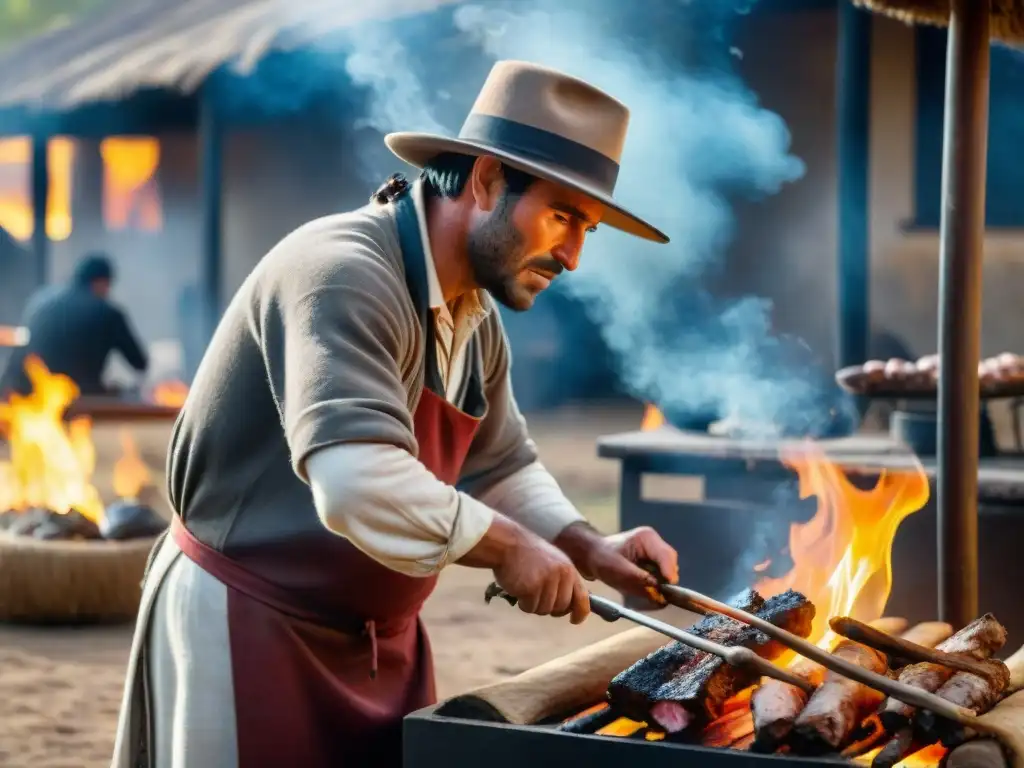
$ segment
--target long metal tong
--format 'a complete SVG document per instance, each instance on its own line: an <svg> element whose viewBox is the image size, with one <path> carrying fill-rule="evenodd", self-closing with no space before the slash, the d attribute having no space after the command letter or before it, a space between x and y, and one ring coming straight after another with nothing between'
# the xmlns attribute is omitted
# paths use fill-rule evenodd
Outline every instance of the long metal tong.
<svg viewBox="0 0 1024 768"><path fill-rule="evenodd" d="M762 676L770 677L798 687L809 693L814 690L814 686L806 680L783 669L760 657L750 649L742 646L726 646L695 635L591 593L589 597L592 612L609 622L624 619L650 629L693 648L720 657L730 665L752 669ZM518 600L493 582L487 587L485 599L488 603L497 596L515 607Z"/></svg>
<svg viewBox="0 0 1024 768"><path fill-rule="evenodd" d="M932 693L908 685L878 674L840 658L804 639L757 616L684 587L661 583L659 589L672 605L687 608L694 606L705 611L713 611L755 628L799 654L818 663L823 667L883 693L906 704L927 710L961 724L983 730L991 730L980 726L973 711L958 706Z"/></svg>

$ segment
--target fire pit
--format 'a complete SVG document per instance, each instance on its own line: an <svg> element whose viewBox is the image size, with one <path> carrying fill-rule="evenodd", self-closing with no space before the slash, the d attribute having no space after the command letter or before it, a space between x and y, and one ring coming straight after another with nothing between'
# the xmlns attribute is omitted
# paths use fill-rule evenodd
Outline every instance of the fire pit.
<svg viewBox="0 0 1024 768"><path fill-rule="evenodd" d="M624 717L616 708L615 696L582 709L580 702L594 695L594 690L609 686L609 669L642 665L671 645L659 648L660 640L646 630L631 630L565 656L515 677L456 697L409 716L404 723L404 767L413 768L433 766L439 753L454 767L477 765L481 754L486 754L488 766L565 765L567 760L596 766L629 764L649 766L745 768L751 766L901 766L905 768L935 768L943 764L998 768L1009 765L1002 751L978 744L958 745L956 736L949 739L952 752L940 743L890 746L896 739L876 718L866 717L860 734L851 734L846 745L848 755L763 754L756 751L750 687L731 697L717 718L692 731L674 735L657 726ZM901 636L929 647L942 640L956 648L949 625L932 623L912 627ZM1009 695L1010 686L1004 698L990 713L1022 723L1020 695ZM1024 669L1020 651L1008 660L1013 686L1021 686ZM950 762L950 755L981 753L988 762ZM908 624L897 617L873 623L892 631ZM655 649L638 663L630 660L649 647ZM575 703L578 709L573 714L565 710ZM986 616L980 622L995 621Z"/></svg>
<svg viewBox="0 0 1024 768"><path fill-rule="evenodd" d="M67 418L67 409L79 392L68 377L51 374L39 359L29 358L25 369L34 388L28 396L12 395L8 402L0 404L0 431L10 447L10 460L0 462L0 620L43 623L66 622L124 621L134 618L141 595L141 581L150 549L167 524L153 509L151 476L128 431L121 432L122 454L113 469L113 486L119 500L106 509L92 480L96 460L88 417Z"/></svg>

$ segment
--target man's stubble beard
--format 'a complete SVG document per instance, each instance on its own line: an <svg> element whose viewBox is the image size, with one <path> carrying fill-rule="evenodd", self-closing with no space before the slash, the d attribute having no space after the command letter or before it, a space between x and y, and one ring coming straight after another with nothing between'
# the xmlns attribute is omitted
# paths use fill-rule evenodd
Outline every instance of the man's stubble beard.
<svg viewBox="0 0 1024 768"><path fill-rule="evenodd" d="M519 283L517 279L521 269L522 236L512 221L512 212L518 199L505 192L493 212L469 232L467 239L467 254L474 281L478 286L491 294L497 302L515 311L524 311L533 306L535 295Z"/></svg>

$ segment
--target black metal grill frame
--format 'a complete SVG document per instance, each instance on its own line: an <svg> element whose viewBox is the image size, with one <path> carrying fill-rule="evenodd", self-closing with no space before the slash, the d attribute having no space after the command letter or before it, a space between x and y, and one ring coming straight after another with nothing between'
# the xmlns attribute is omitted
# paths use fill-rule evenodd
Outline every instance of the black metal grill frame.
<svg viewBox="0 0 1024 768"><path fill-rule="evenodd" d="M841 758L809 758L784 755L764 755L736 750L639 739L573 734L559 731L553 726L527 726L443 716L435 713L436 707L428 707L406 717L403 726L403 768L525 768L624 768L632 765L647 768L831 768L838 766L850 767L852 763Z"/></svg>

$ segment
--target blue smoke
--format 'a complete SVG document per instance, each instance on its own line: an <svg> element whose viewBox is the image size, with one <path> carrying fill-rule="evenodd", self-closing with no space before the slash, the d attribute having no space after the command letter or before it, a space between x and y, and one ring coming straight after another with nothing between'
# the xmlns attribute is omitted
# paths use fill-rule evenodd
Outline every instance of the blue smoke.
<svg viewBox="0 0 1024 768"><path fill-rule="evenodd" d="M628 104L632 117L615 197L671 235L671 245L652 245L604 228L587 242L580 270L557 281L557 289L580 303L599 328L625 386L638 398L658 403L675 423L693 425L732 416L755 432L819 435L835 424L838 408L848 423L853 414L847 403L837 400L831 376L799 340L773 334L770 301L756 297L722 301L704 289L722 269L735 229L732 201L770 196L804 175L804 163L790 152L790 134L782 118L762 107L732 69L739 52L731 45L729 32L738 17L751 11L753 0L683 0L631 4L608 0L581 0L554 5L540 0L467 4L401 22L362 25L356 31L309 48L289 62L303 72L283 95L296 103L333 87L338 94L350 83L360 87L361 101L335 95L357 116L356 128L368 130L365 176L374 181L396 165L381 146L380 134L399 129L455 134L494 59L524 59L550 66L590 81ZM259 72L249 79L249 92L235 86L236 98L259 99ZM651 41L651 30L670 28L672 51Z"/></svg>

